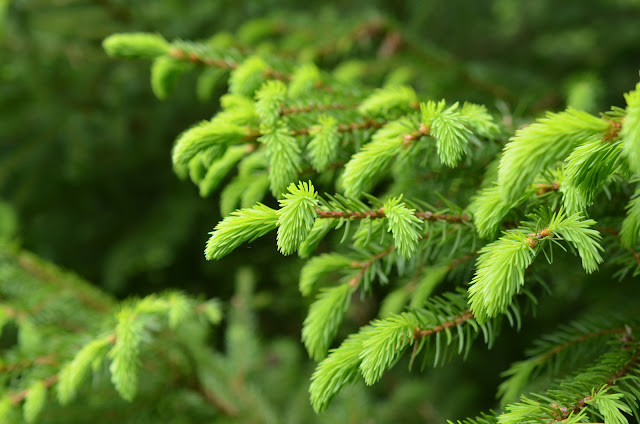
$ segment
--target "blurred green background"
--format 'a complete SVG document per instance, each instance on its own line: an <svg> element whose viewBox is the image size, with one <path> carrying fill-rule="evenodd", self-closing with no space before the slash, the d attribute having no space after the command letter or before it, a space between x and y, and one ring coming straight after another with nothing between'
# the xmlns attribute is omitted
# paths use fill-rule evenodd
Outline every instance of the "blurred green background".
<svg viewBox="0 0 640 424"><path fill-rule="evenodd" d="M195 74L181 79L167 100L155 99L149 83L149 62L111 60L102 50L101 41L114 32L146 31L162 33L167 39L203 39L223 31L237 34L247 45L297 57L314 56L321 66L332 69L355 57L358 61L349 63L373 86L393 77L411 83L425 97L469 100L487 104L492 111L503 114L506 126L514 127L547 109L558 110L570 105L596 112L623 105L622 93L634 88L640 67L640 0L513 1L509 0L389 1L352 0L343 2L276 0L252 1L210 0L140 0L50 1L0 0L0 233L41 256L74 271L117 297L156 292L168 287L227 300L233 292L233 275L238 264L250 264L260 270L257 301L264 338L282 335L296 339L307 307L297 292L298 262L294 259L275 260L273 240L256 241L250 252L232 255L220 263L206 263L202 253L207 236L220 217L215 197L200 199L196 187L174 175L169 157L175 136L195 122L211 117L218 108L216 99L226 88L218 86L208 101L197 98ZM441 396L438 412L474 413L492 405L493 390L478 392L475 380L495 388L501 368L523 351L506 344L492 352L476 355L467 368L468 385L457 384L455 400ZM285 26L272 34L260 34L248 22L256 18L271 18ZM462 368L437 372L431 381L442 389L463 376ZM374 298L356 308L351 321L368 320ZM527 334L509 337L525 340Z"/></svg>

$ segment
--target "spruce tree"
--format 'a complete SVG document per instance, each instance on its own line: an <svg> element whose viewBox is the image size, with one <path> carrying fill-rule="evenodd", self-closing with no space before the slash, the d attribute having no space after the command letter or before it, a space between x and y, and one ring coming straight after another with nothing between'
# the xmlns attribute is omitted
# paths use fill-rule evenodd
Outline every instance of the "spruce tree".
<svg viewBox="0 0 640 424"><path fill-rule="evenodd" d="M305 370L292 343L271 346L257 339L253 312L255 275L244 268L237 273L237 294L229 304L225 353L209 348L206 328L222 319L221 303L172 291L121 303L11 247L4 250L3 272L10 277L1 294L8 299L3 315L18 336L4 362L8 377L0 415L15 420L54 422L80 394L88 401L109 397L78 410L97 418L119 403L107 394L114 390L143 423L177 413L176 423L219 419L223 422L331 422L356 408L375 422L398 422L405 402L398 389L385 393L382 407L374 390L386 387L382 380L401 365L411 370L402 386L420 394L427 379L417 384L409 377L437 367L457 367L518 332L541 328L526 354L503 368L495 408L470 417L444 417L458 423L589 422L626 423L640 418L640 343L636 277L639 272L640 206L636 176L640 171L640 82L624 95L624 104L596 114L592 109L595 89L585 81L587 94L573 90L566 108L515 115L505 105L514 93L461 67L458 75L471 88L469 99L420 92L419 65L397 52L414 47L398 25L372 18L355 26L349 21L330 30L344 33L343 44L304 36L304 30L322 16L289 21L262 19L249 22L235 35L223 33L201 41L168 40L158 33L117 33L104 40L105 53L117 58L151 59L151 88L159 99L171 99L172 89L183 74L197 74L197 95L207 99L218 85L228 87L213 117L185 129L175 140L171 158L176 176L193 181L201 197L216 196L223 219L214 224L204 250L206 259L223 263L234 250L251 256L251 242L267 237L273 255L298 256L283 260L301 264L298 281L301 303L309 302L299 338L316 370ZM372 62L347 59L375 37L382 41ZM48 331L68 324L72 329L66 337L44 341ZM348 313L372 298L365 322ZM478 91L502 100L486 106L475 101ZM292 402L308 389L304 402L309 402L315 413ZM276 373L263 359L277 350ZM446 381L439 390L452 390L457 381ZM46 400L55 386L55 400Z"/></svg>

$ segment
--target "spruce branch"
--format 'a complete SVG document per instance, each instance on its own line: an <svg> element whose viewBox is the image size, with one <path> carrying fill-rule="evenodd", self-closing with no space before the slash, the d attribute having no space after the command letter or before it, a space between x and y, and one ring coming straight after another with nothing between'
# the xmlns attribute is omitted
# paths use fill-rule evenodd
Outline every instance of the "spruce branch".
<svg viewBox="0 0 640 424"><path fill-rule="evenodd" d="M618 344L618 350L606 353L599 359L598 363L561 382L558 388L549 390L543 395L537 395L535 399L522 397L520 402L512 404L506 406L506 412L499 416L499 424L513 424L525 422L539 422L543 420L550 424L558 422L581 422L588 412L595 413L600 412L609 405L598 404L598 395L606 393L610 390L620 395L613 398L605 399L605 402L619 399L624 396L627 403L619 407L628 412L626 406L637 402L633 380L629 381L624 379L628 374L633 373L638 364L639 351L637 342Z"/></svg>
<svg viewBox="0 0 640 424"><path fill-rule="evenodd" d="M541 339L536 341L536 347L529 354L529 358L512 364L510 368L501 375L506 378L499 387L497 395L503 404L516 399L521 393L526 384L545 367L553 369L553 364L559 361L566 363L569 356L573 363L580 365L594 356L600 354L602 350L610 348L604 342L612 336L624 335L639 328L637 325L629 324L611 326L611 322L604 320L597 321L590 319L575 322L561 328L553 333L546 335Z"/></svg>
<svg viewBox="0 0 640 424"><path fill-rule="evenodd" d="M278 219L277 223L278 229L277 242L279 251L285 255L291 254L297 250L299 246L307 237L313 227L316 216L317 194L312 184L310 183L300 183L297 187L293 182L288 189L289 193L284 195L284 199L280 200L280 208L277 212Z"/></svg>
<svg viewBox="0 0 640 424"><path fill-rule="evenodd" d="M498 175L498 185L503 198L507 203L515 202L526 188L539 173L556 162L564 159L577 146L584 143L601 139L603 134L611 128L606 120L598 118L587 113L570 108L566 111L558 113L548 113L546 117L541 119L525 128L518 130L515 135L505 147L500 163Z"/></svg>
<svg viewBox="0 0 640 424"><path fill-rule="evenodd" d="M317 208L317 218L330 219L340 218L356 220L367 219L382 219L388 217L384 207L377 210L355 211L332 210L328 210ZM467 215L463 215L443 213L436 213L429 211L422 211L418 212L414 211L413 215L417 218L424 221L443 221L451 223L458 223L470 221L470 217Z"/></svg>
<svg viewBox="0 0 640 424"><path fill-rule="evenodd" d="M597 231L591 228L595 221L585 219L579 214L567 216L562 210L552 216L542 213L541 219L547 222L547 226L537 231L528 233L522 229L508 231L499 239L482 248L476 264L477 270L469 288L469 301L471 309L480 322L507 310L512 298L524 284L524 272L531 264L539 251L538 246L543 239L552 238L568 241L578 252L586 273L592 273L603 260L599 252L604 249L597 243L601 237Z"/></svg>

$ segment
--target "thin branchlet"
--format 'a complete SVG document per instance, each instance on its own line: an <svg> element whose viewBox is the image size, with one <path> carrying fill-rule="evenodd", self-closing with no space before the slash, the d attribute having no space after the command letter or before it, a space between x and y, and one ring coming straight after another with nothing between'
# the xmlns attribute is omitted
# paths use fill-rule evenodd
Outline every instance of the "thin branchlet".
<svg viewBox="0 0 640 424"><path fill-rule="evenodd" d="M579 399L572 405L568 406L563 406L556 404L550 405L557 410L551 412L555 417L549 424L560 422L564 422L570 415L575 415L588 406L589 402L594 398L590 395ZM601 388L606 388L615 384L620 379L627 375L637 363L640 356L640 350L637 344L633 345L634 352L627 362L617 370ZM629 346L623 344L621 349L629 349Z"/></svg>
<svg viewBox="0 0 640 424"><path fill-rule="evenodd" d="M373 211L350 211L328 210L317 209L318 218L331 218L362 219L381 219L387 217L383 208ZM414 214L416 217L425 221L444 221L452 223L457 223L470 221L470 217L467 215L445 214L438 214L428 211L418 212Z"/></svg>
<svg viewBox="0 0 640 424"><path fill-rule="evenodd" d="M420 338L427 337L436 333L441 332L449 328L455 327L462 324L468 320L474 318L473 314L470 310L466 310L466 311L448 321L446 321L439 325L426 329L421 329L417 327L414 330L414 339L416 340Z"/></svg>

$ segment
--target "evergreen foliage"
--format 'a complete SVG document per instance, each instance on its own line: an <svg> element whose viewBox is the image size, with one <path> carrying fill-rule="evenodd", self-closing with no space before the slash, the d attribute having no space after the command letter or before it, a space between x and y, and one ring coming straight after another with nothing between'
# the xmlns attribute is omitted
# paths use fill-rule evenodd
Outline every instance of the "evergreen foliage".
<svg viewBox="0 0 640 424"><path fill-rule="evenodd" d="M640 203L637 184L640 167L640 83L623 97L627 105L596 113L596 89L585 76L565 95L567 103L547 111L532 106L520 117L509 111L521 94L499 84L493 71L479 72L427 47L419 49L400 26L378 17L335 26L342 38L321 39L304 31L317 16L288 21L277 17L251 20L234 34L224 33L199 41L186 41L145 32L115 33L101 43L109 57L150 60L151 92L168 102L188 75L199 99L220 98L215 116L193 124L176 137L170 156L176 176L193 181L201 197L217 197L222 218L213 227L204 250L205 258L225 263L234 252L249 264L254 250L271 262L273 257L246 245L275 231L271 250L288 257L272 279L283 283L275 294L256 293L255 272L242 268L234 272L236 293L226 309L219 301L172 290L121 301L16 247L13 212L0 212L0 323L3 328L0 422L57 423L77 407L86 419L108 423L110 409L124 422L158 422L175 413L177 422L343 422L346 418L384 422L400 422L414 397L456 385L456 378L446 378L428 389L428 380L411 380L455 361L472 361L497 345L507 346L521 328L534 341L524 360L518 346L497 361L519 358L503 372L495 410L456 422L474 424L563 423L597 422L621 424L640 420L640 348L636 276L640 271ZM306 317L293 326L311 360L318 362L312 372L298 356L298 340L262 340L254 311L262 304L279 305L299 269L298 291L309 300ZM469 85L469 96L447 88L447 69ZM220 324L225 309L226 326L215 336L225 342L225 349L211 348L212 328ZM425 89L426 77L414 77L423 67L434 80L434 90ZM515 13L506 2L495 1L496 10ZM418 51L427 66L411 58ZM349 60L372 55L371 62ZM379 391L381 381L393 389ZM403 380L396 386L390 374Z"/></svg>

